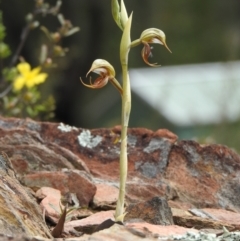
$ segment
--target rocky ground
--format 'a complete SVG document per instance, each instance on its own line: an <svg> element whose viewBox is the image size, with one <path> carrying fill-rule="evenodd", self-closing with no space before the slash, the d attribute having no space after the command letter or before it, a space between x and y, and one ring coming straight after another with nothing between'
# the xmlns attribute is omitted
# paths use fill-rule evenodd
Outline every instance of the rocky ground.
<svg viewBox="0 0 240 241"><path fill-rule="evenodd" d="M76 240L96 240L100 241L121 240L220 240L233 240L239 236L240 222L240 156L234 151L223 145L201 145L194 141L178 141L176 135L167 130L161 129L155 132L141 128L130 128L128 134L129 142L128 147L129 167L127 187L126 207L127 213L124 225L112 223L118 193L119 171L120 134L121 128L87 130L58 123L36 122L29 119L0 118L0 142L2 155L0 155L0 235L0 240L43 240L55 237ZM60 217L67 205L66 219L62 231Z"/></svg>

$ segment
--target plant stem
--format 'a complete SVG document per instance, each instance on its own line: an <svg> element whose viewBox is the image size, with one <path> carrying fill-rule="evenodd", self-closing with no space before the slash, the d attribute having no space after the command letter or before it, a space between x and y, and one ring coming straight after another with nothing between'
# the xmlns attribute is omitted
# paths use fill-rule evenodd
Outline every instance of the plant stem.
<svg viewBox="0 0 240 241"><path fill-rule="evenodd" d="M122 115L121 119L122 123L121 134L121 142L120 163L120 181L119 194L118 198L116 211L115 215L116 221L123 221L124 216L124 212L125 192L126 184L128 168L127 146L127 132L130 113L131 107L131 98L130 85L128 73L128 66L126 65L122 65L123 79L123 87L122 108Z"/></svg>
<svg viewBox="0 0 240 241"><path fill-rule="evenodd" d="M138 40L134 40L131 44L131 47L135 47L139 45L140 43L141 45L141 40L140 39L136 39Z"/></svg>
<svg viewBox="0 0 240 241"><path fill-rule="evenodd" d="M20 54L25 43L30 31L30 24L27 24L23 30L21 36L21 40L15 53L11 61L9 68L13 67L16 63Z"/></svg>
<svg viewBox="0 0 240 241"><path fill-rule="evenodd" d="M121 121L122 125L121 134L121 141L120 164L120 182L119 193L116 210L115 217L116 221L121 221L122 223L125 215L124 211L125 193L127 177L128 164L127 151L127 132L130 114L131 108L131 96L130 83L128 71L128 56L131 43L130 34L132 15L129 18L124 30L121 42L120 51L120 57L122 69L123 83L122 107L122 112Z"/></svg>

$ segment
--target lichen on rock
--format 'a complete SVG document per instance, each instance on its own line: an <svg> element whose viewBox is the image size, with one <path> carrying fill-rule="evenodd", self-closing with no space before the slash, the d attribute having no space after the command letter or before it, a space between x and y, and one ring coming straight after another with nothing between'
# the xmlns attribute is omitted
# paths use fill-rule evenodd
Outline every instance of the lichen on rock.
<svg viewBox="0 0 240 241"><path fill-rule="evenodd" d="M79 136L78 134L78 141L81 146L89 148L93 148L97 146L102 140L102 137L97 135L98 136L92 136L90 131L88 130L83 130L80 134Z"/></svg>

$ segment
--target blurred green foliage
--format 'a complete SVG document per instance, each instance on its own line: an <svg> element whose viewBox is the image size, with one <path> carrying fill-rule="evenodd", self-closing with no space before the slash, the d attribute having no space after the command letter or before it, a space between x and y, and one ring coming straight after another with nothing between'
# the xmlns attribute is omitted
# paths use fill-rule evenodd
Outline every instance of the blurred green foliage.
<svg viewBox="0 0 240 241"><path fill-rule="evenodd" d="M4 24L3 26L2 16L2 12L0 12L0 58L2 59L8 57L11 53L9 46L4 42L4 39L6 35L6 30Z"/></svg>
<svg viewBox="0 0 240 241"><path fill-rule="evenodd" d="M63 15L60 12L60 7L62 3L60 0L56 1L55 5L51 5L43 0L35 0L32 11L30 13L26 12L25 23L22 29L16 49L11 56L10 46L5 41L6 34L7 30L3 23L2 15L7 14L7 12L0 12L0 72L1 76L0 83L0 113L5 116L18 117L29 117L40 120L48 120L54 118L55 102L54 97L51 95L42 97L41 91L38 86L40 84L44 82L48 75L45 73L40 73L41 68L47 69L56 67L56 58L65 56L68 49L62 47L61 42L62 38L67 37L79 31L79 27L73 27L70 21L65 19ZM22 53L31 31L39 29L40 23L37 15L44 17L51 15L59 20L60 26L55 32L49 31L47 27L41 26L42 33L47 36L47 41L43 42L30 51L32 51L39 48L38 67L31 70L31 66L26 61Z"/></svg>

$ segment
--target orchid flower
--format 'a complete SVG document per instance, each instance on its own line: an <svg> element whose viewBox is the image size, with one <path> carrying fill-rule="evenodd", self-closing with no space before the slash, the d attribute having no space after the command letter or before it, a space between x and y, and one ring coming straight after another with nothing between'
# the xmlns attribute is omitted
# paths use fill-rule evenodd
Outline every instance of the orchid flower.
<svg viewBox="0 0 240 241"><path fill-rule="evenodd" d="M115 78L115 71L113 67L110 63L105 60L101 59L96 59L92 64L92 65L86 76L87 77L91 71L101 76L92 82L90 77L90 85L84 83L80 77L80 79L83 85L87 87L92 89L96 89L104 87L108 82L109 81L117 88L121 95L122 95L122 88L118 81Z"/></svg>
<svg viewBox="0 0 240 241"><path fill-rule="evenodd" d="M153 64L148 61L148 59L152 54L151 49L152 49L150 45L148 44L160 44L164 46L170 53L172 53L170 49L168 47L166 43L166 37L163 31L160 30L155 28L150 28L145 30L144 30L141 35L140 38L132 42L131 47L134 47L142 43L144 46L141 53L143 59L146 64L153 67L158 66L157 63L153 63Z"/></svg>

